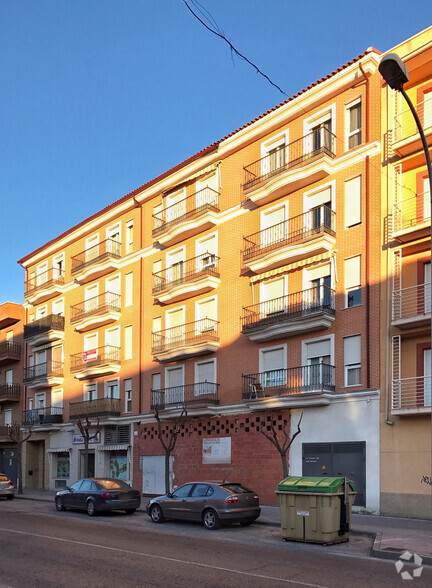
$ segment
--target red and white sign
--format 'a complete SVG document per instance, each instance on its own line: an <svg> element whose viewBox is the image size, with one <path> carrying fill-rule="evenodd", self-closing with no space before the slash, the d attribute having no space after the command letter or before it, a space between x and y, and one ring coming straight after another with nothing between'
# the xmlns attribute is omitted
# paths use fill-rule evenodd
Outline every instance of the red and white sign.
<svg viewBox="0 0 432 588"><path fill-rule="evenodd" d="M92 360L97 359L97 349L93 349L93 350L84 351L82 354L82 361L85 362Z"/></svg>

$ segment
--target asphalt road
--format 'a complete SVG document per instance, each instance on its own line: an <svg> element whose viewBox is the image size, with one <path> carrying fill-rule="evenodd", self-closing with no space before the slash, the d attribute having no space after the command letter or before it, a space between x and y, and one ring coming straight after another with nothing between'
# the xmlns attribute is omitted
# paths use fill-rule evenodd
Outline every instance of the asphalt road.
<svg viewBox="0 0 432 588"><path fill-rule="evenodd" d="M50 503L19 500L7 501L0 500L0 588L45 587L102 588L146 586L181 587L242 587L283 586L324 588L389 587L408 585L397 573L394 562L374 559L368 556L371 539L366 537L352 538L349 543L326 547L316 545L282 542L280 529L256 524L246 528L235 525L215 531L208 531L199 525L169 522L159 525L153 524L144 513L138 512L131 516L120 513L111 513L91 518L84 513L68 512L57 513ZM432 569L424 567L421 577L407 583L413 587L432 586ZM413 567L406 566L405 570L413 572Z"/></svg>

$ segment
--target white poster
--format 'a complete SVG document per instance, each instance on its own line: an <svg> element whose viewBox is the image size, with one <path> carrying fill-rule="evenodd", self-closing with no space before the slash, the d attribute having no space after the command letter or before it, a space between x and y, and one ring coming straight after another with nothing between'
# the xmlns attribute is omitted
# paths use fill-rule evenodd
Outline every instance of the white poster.
<svg viewBox="0 0 432 588"><path fill-rule="evenodd" d="M231 463L231 437L224 437L222 438L207 438L203 439L202 450L202 464L222 464Z"/></svg>

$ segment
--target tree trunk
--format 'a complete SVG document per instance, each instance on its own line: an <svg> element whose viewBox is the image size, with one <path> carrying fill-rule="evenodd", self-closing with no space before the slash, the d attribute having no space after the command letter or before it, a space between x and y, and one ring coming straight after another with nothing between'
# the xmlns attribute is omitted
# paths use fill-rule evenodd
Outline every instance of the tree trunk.
<svg viewBox="0 0 432 588"><path fill-rule="evenodd" d="M17 444L17 450L18 454L17 459L17 463L18 485L18 494L23 494L23 490L22 471L22 449L21 445Z"/></svg>
<svg viewBox="0 0 432 588"><path fill-rule="evenodd" d="M284 479L289 476L288 472L288 468L286 452L285 454L281 454L283 470L283 473Z"/></svg>
<svg viewBox="0 0 432 588"><path fill-rule="evenodd" d="M83 463L83 477L88 479L89 475L89 466L88 468L89 462L89 458L88 441L87 437L84 437L84 442Z"/></svg>
<svg viewBox="0 0 432 588"><path fill-rule="evenodd" d="M167 494L171 491L170 478L170 452L166 451L165 456L165 493Z"/></svg>

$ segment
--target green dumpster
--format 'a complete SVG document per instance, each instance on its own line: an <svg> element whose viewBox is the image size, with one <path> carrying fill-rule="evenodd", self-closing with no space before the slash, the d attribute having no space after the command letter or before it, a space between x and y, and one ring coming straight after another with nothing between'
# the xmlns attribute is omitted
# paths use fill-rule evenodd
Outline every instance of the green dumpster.
<svg viewBox="0 0 432 588"><path fill-rule="evenodd" d="M354 483L343 477L305 477L289 476L279 483L276 491L281 511L281 523L284 540L291 540L327 544L348 541L352 507L356 494L356 489Z"/></svg>

